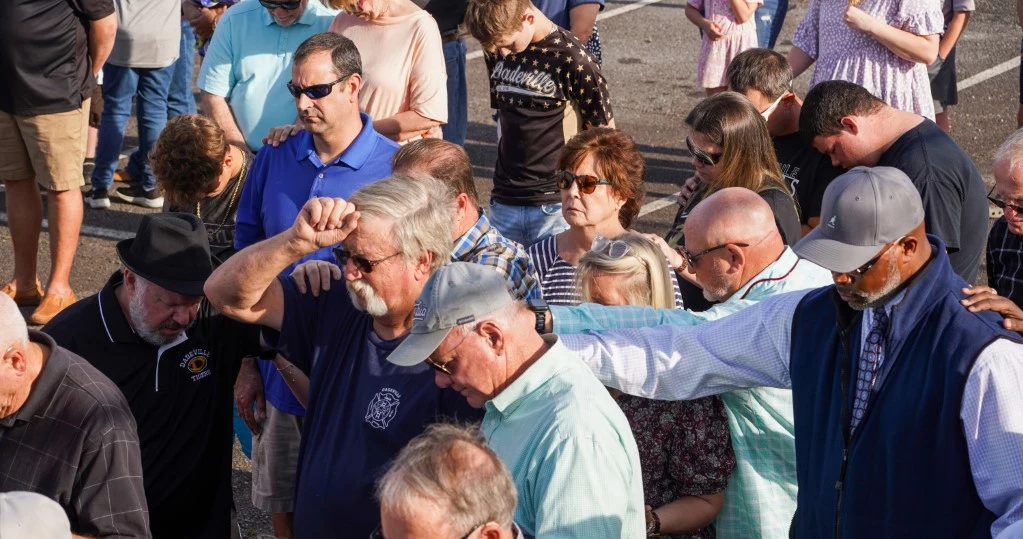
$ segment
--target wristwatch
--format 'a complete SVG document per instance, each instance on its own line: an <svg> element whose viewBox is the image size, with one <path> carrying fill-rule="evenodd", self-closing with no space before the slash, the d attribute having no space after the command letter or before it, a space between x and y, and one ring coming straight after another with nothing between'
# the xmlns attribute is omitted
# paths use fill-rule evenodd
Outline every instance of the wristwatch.
<svg viewBox="0 0 1023 539"><path fill-rule="evenodd" d="M534 312L535 316L535 330L541 335L546 333L545 329L546 325L547 317L549 313L549 309L546 301L540 298L527 299L527 305L530 310Z"/></svg>

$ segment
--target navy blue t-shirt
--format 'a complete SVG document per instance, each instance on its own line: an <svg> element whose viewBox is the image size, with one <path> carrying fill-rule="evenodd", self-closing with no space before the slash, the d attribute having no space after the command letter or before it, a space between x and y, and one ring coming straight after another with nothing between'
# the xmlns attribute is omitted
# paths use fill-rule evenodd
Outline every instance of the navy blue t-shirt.
<svg viewBox="0 0 1023 539"><path fill-rule="evenodd" d="M285 313L278 348L302 370L310 373L310 395L302 433L294 518L296 539L365 538L379 525L379 510L374 494L374 484L400 449L429 425L440 420L475 421L482 419L482 411L471 408L459 393L436 387L434 373L425 363L412 367L398 367L385 359L405 337L384 342L374 333L370 316L355 309L344 286L335 286L317 296L299 294L290 277L279 277L284 289Z"/></svg>

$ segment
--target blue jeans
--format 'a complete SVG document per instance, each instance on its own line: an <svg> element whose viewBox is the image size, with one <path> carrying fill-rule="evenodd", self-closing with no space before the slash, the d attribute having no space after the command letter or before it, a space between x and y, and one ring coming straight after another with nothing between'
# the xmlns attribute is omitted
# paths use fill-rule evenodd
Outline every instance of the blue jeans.
<svg viewBox="0 0 1023 539"><path fill-rule="evenodd" d="M108 63L103 66L104 80L102 87L104 104L98 136L95 165L91 180L93 189L109 189L113 182L113 174L117 167L125 130L132 109L132 98L137 96L136 109L138 128L139 149L129 161L127 169L129 174L140 182L144 189L149 190L156 188L156 181L148 162L148 156L167 120L168 96L174 65L163 68L127 68Z"/></svg>
<svg viewBox="0 0 1023 539"><path fill-rule="evenodd" d="M764 0L764 4L756 9L754 16L758 38L758 46L761 48L773 48L780 33L784 22L788 6L788 0Z"/></svg>
<svg viewBox="0 0 1023 539"><path fill-rule="evenodd" d="M539 206L519 206L507 205L491 200L489 204L489 218L491 223L502 235L527 247L547 237L561 232L569 228L563 216L561 203L552 203Z"/></svg>
<svg viewBox="0 0 1023 539"><path fill-rule="evenodd" d="M460 38L443 44L447 76L448 114L448 122L442 126L443 139L459 145L464 145L467 127L467 91L466 68L466 56L467 46L464 38Z"/></svg>
<svg viewBox="0 0 1023 539"><path fill-rule="evenodd" d="M179 58L173 65L173 72L168 96L167 113L168 119L187 114L195 114L197 110L192 88L192 80L196 54L194 33L191 26L186 20L182 20L181 27L181 37Z"/></svg>

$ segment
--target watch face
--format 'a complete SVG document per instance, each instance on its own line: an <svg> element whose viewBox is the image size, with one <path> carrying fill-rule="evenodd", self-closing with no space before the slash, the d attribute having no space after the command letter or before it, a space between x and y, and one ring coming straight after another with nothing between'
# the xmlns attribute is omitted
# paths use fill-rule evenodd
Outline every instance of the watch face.
<svg viewBox="0 0 1023 539"><path fill-rule="evenodd" d="M527 300L527 305L531 310L536 311L544 311L548 310L548 306L545 300L538 298L534 298Z"/></svg>

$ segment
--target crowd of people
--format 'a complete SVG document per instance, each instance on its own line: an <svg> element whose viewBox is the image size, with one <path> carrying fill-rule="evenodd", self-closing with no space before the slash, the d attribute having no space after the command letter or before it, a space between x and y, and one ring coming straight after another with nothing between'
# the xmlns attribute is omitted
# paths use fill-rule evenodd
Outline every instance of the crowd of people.
<svg viewBox="0 0 1023 539"><path fill-rule="evenodd" d="M787 57L772 50L789 4L784 0L689 0L684 15L703 32L695 80L708 94L679 122L694 174L682 181L671 229L648 235L632 230L646 194L646 162L632 136L617 127L596 20L601 0L137 0L11 0L0 5L0 177L5 184L15 269L0 302L0 538L94 538L219 539L239 536L231 481L235 409L252 433L252 505L269 514L275 538L499 539L540 538L1023 537L1023 128L998 149L990 191L973 161L949 135L949 107L956 104L955 47L975 6L971 0L811 0ZM77 300L69 281L84 211L112 208L111 199L157 210L143 215L134 236L115 244L120 266L97 294ZM466 150L468 35L483 47L498 138L490 200L482 200ZM38 185L46 190L52 266L46 287L38 280L36 259L43 213ZM123 170L117 163L133 101L140 142ZM793 91L793 78L815 66L807 95ZM191 74L198 59L200 98L194 101ZM990 204L1004 213L988 232ZM975 286L986 256L986 285Z"/></svg>

